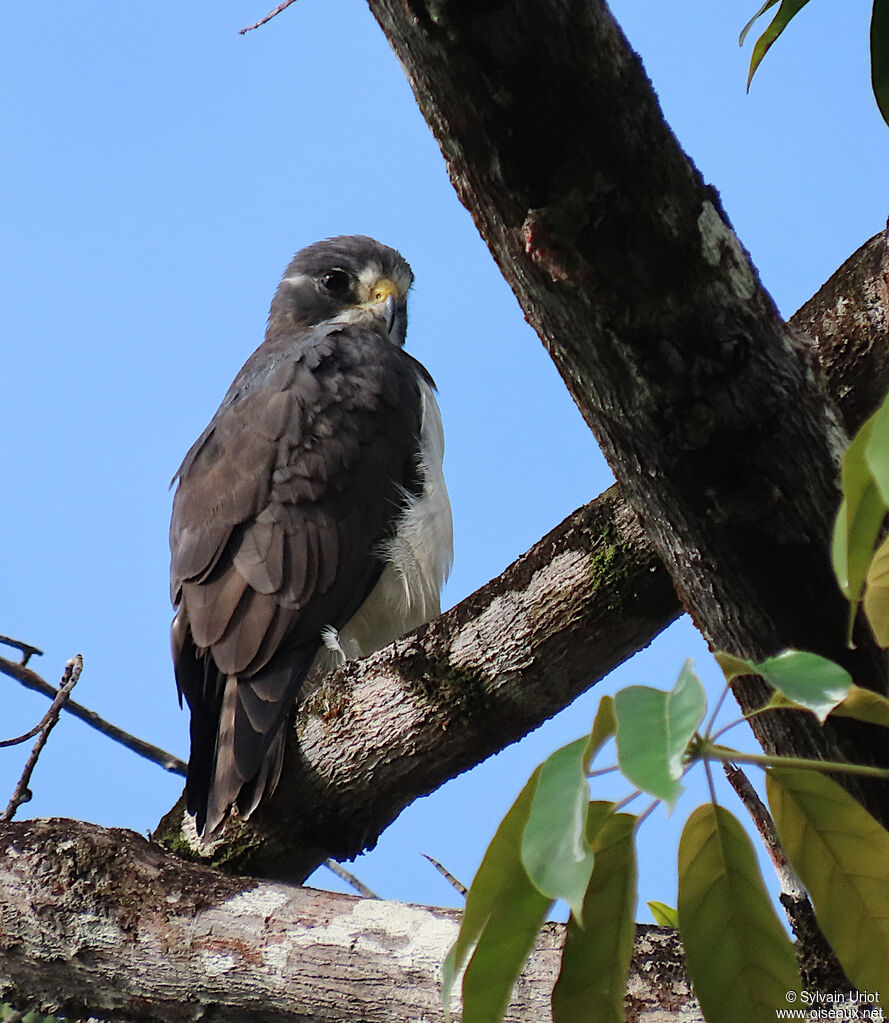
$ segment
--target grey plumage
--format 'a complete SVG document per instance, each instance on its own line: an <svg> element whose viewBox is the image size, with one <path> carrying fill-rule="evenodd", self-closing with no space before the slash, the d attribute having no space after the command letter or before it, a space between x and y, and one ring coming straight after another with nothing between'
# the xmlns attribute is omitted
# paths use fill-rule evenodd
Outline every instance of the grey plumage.
<svg viewBox="0 0 889 1023"><path fill-rule="evenodd" d="M178 469L170 536L172 598L178 609L171 630L177 684L191 711L191 749L186 796L200 833L215 831L233 802L245 816L275 787L280 772L285 726L299 690L322 647L324 629L350 634L350 624L362 606L381 605L386 621L374 623L373 640L361 639L345 652L364 654L437 612L437 597L450 563L450 512L440 468L433 427L437 411L428 372L403 349L410 268L397 252L365 237L342 237L318 243L300 252L287 268L272 303L265 341L241 369L214 417ZM404 595L396 592L388 577L404 576Z"/></svg>

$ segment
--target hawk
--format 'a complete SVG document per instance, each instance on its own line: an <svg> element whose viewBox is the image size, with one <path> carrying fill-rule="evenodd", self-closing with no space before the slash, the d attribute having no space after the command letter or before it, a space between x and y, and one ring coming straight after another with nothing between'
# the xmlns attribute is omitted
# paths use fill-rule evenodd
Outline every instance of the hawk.
<svg viewBox="0 0 889 1023"><path fill-rule="evenodd" d="M271 303L265 339L237 375L212 420L185 457L177 473L170 532L173 659L178 690L189 706L191 747L185 798L200 836L216 832L233 804L246 818L275 787L280 775L287 721L305 679L345 659L365 656L440 613L440 594L452 560L452 515L442 470L444 439L434 383L426 369L403 349L407 324L406 297L414 276L400 253L365 236L342 236L318 242L300 251L288 266Z"/></svg>

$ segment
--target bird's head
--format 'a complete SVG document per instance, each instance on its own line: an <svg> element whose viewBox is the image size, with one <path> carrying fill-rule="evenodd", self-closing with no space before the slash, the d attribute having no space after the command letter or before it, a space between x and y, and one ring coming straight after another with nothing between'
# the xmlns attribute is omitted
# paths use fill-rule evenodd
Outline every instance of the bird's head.
<svg viewBox="0 0 889 1023"><path fill-rule="evenodd" d="M327 322L361 322L378 330L399 346L404 344L407 325L406 299L414 277L409 266L397 251L365 236L339 236L315 243L298 252L285 271L271 306L266 337L272 338Z"/></svg>

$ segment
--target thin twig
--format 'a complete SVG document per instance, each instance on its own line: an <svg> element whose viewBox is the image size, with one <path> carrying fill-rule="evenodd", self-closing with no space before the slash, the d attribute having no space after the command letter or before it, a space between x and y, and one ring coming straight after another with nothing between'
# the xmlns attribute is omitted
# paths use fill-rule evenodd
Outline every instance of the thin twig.
<svg viewBox="0 0 889 1023"><path fill-rule="evenodd" d="M708 760L704 760L705 772L707 780L712 804L713 804L714 808L717 804L715 789L710 762Z"/></svg>
<svg viewBox="0 0 889 1023"><path fill-rule="evenodd" d="M373 891L366 886L357 878L335 861L329 858L324 860L324 865L338 877L353 888L361 895L366 898L376 899L380 898Z"/></svg>
<svg viewBox="0 0 889 1023"><path fill-rule="evenodd" d="M33 770L53 728L58 720L62 707L79 678L83 667L83 657L79 654L67 662L58 692L49 711L44 720L43 726L26 763L21 777L6 809L0 818L0 822L7 822L12 820L19 806L31 799L31 794L28 788Z"/></svg>
<svg viewBox="0 0 889 1023"><path fill-rule="evenodd" d="M16 737L8 739L0 740L0 748L4 748L22 744L39 733L47 723L53 711L54 703L38 724L25 733Z"/></svg>
<svg viewBox="0 0 889 1023"><path fill-rule="evenodd" d="M137 738L104 720L97 714L70 699L64 706L65 710L108 737L126 747L135 753L159 765L170 773L185 776L187 772L187 766L182 760L154 745ZM0 657L0 671L18 681L27 688L34 690L52 699L57 695L58 690L43 679L32 670L21 664Z"/></svg>
<svg viewBox="0 0 889 1023"><path fill-rule="evenodd" d="M0 636L0 643L18 649L22 654L21 665L25 666L32 655L43 656L43 651L31 645L6 636Z"/></svg>
<svg viewBox="0 0 889 1023"><path fill-rule="evenodd" d="M638 832L641 826L654 811L663 800L655 799L649 805L637 818L634 824L634 833Z"/></svg>
<svg viewBox="0 0 889 1023"><path fill-rule="evenodd" d="M456 878L439 862L427 854L421 853L439 872L461 896L466 896L468 889Z"/></svg>
<svg viewBox="0 0 889 1023"><path fill-rule="evenodd" d="M262 26L270 21L293 3L296 0L284 0L278 7L253 24L242 29L238 30L238 34L243 34Z"/></svg>
<svg viewBox="0 0 889 1023"><path fill-rule="evenodd" d="M779 839L771 816L768 809L762 801L744 772L734 764L725 762L723 766L725 775L748 812L757 830L775 867L783 891L797 900L804 897L804 886L794 871L787 858Z"/></svg>

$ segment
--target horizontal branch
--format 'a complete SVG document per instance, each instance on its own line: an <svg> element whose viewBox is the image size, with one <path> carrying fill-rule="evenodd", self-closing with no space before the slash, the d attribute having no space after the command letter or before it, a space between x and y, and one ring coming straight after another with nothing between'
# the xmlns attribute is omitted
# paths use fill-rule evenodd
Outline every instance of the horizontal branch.
<svg viewBox="0 0 889 1023"><path fill-rule="evenodd" d="M125 1014L128 1019L175 1023L207 1017L219 1023L259 1020L268 1023L438 1023L444 1019L439 992L440 966L457 933L458 912L355 897L245 878L234 878L182 861L132 832L107 830L73 821L34 821L0 826L0 1002L16 993L29 999L22 1007L73 1016ZM678 937L672 930L640 925L627 999L638 1020L696 1023L701 1020L684 974ZM505 1019L511 1023L543 1023L550 1019L549 997L557 971L563 926L545 926Z"/></svg>

